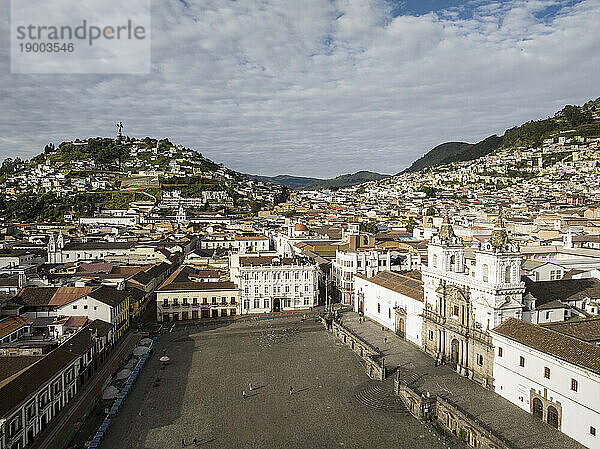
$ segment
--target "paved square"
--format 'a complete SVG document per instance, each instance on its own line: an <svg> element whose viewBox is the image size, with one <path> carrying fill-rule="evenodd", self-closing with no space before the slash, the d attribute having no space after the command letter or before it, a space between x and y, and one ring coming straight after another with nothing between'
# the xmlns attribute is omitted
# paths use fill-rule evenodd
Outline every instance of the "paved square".
<svg viewBox="0 0 600 449"><path fill-rule="evenodd" d="M378 383L367 378L359 358L313 321L300 322L299 317L260 321L240 321L212 329L180 324L173 332L162 335L152 356L102 444L103 448L180 448L183 437L187 446L194 447L192 441L196 436L200 447L240 448L390 447L412 449L446 447L428 429L407 413L391 413L381 409L368 407L355 398L356 393ZM162 370L158 359L164 352L172 359L171 365ZM248 382L254 385L253 391L249 391ZM246 400L241 394L246 390ZM293 395L288 394L292 385Z"/></svg>

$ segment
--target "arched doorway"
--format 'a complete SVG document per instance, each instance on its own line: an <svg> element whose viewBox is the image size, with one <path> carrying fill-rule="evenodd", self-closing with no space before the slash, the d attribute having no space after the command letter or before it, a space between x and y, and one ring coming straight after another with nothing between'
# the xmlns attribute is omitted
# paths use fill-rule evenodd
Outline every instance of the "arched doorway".
<svg viewBox="0 0 600 449"><path fill-rule="evenodd" d="M402 337L406 336L405 335L405 319L403 318L399 318L397 324L397 334Z"/></svg>
<svg viewBox="0 0 600 449"><path fill-rule="evenodd" d="M458 340L454 339L453 339L451 343L451 363L453 364L455 368L459 361L459 347L460 345Z"/></svg>
<svg viewBox="0 0 600 449"><path fill-rule="evenodd" d="M558 412L556 408L552 406L549 406L547 412L547 423L558 429L559 419Z"/></svg>
<svg viewBox="0 0 600 449"><path fill-rule="evenodd" d="M533 416L541 420L543 420L543 406L542 401L538 398L534 398L533 401L532 405L533 411L532 409Z"/></svg>

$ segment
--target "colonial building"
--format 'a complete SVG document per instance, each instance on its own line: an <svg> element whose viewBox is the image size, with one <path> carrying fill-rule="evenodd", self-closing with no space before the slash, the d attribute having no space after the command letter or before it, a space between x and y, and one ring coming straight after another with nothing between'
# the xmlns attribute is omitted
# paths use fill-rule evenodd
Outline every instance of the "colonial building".
<svg viewBox="0 0 600 449"><path fill-rule="evenodd" d="M354 280L357 273L371 278L381 271L391 270L391 251L387 249L374 248L370 248L359 248L344 250L337 250L335 260L332 261L332 278L336 287L340 293L340 299L343 304L354 304L355 295Z"/></svg>
<svg viewBox="0 0 600 449"><path fill-rule="evenodd" d="M433 237L428 247L428 266L421 269L424 285L425 307L423 318L423 349L441 362L450 363L459 373L474 379L490 387L493 383L493 345L488 331L509 317L522 318L524 283L520 280L521 258L517 245L510 242L500 216L489 240L478 245L474 252L474 263L465 264L465 246L461 238L455 235L447 217L445 217L438 235Z"/></svg>
<svg viewBox="0 0 600 449"><path fill-rule="evenodd" d="M47 248L47 255L48 263L55 264L59 264L80 261L84 260L89 261L104 261L112 256L126 256L135 243L129 242L87 242L83 243L69 242L65 242L63 234L59 233L58 237L55 238L54 233L50 236Z"/></svg>
<svg viewBox="0 0 600 449"><path fill-rule="evenodd" d="M319 268L317 264L306 257L281 257L273 255L249 256L234 254L230 258L232 279L239 287L241 292L242 308L242 313L261 313L265 312L311 308L318 304L318 278Z"/></svg>
<svg viewBox="0 0 600 449"><path fill-rule="evenodd" d="M421 346L423 302L423 285L422 280L384 270L371 278L359 274L355 276L355 312L362 312L366 316L395 332L400 336L417 345Z"/></svg>
<svg viewBox="0 0 600 449"><path fill-rule="evenodd" d="M181 266L156 290L157 314L157 322L185 320L193 320L234 316L239 315L240 299L239 288L233 282L223 281L215 281L207 282L201 277L202 273L189 266ZM201 281L192 280L197 279Z"/></svg>
<svg viewBox="0 0 600 449"><path fill-rule="evenodd" d="M496 392L518 406L563 432L589 448L600 447L600 347L577 338L589 335L589 326L580 326L578 322L562 324L558 327L545 327L510 318L491 331L492 338L495 349L494 370ZM552 330L556 328L571 335Z"/></svg>

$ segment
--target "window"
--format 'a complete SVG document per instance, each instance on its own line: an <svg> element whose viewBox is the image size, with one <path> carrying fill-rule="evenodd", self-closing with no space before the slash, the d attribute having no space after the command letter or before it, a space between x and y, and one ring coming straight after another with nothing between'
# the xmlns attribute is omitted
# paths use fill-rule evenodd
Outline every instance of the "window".
<svg viewBox="0 0 600 449"><path fill-rule="evenodd" d="M429 332L428 336L429 340L433 340L434 338L434 332L433 330L429 330Z"/></svg>
<svg viewBox="0 0 600 449"><path fill-rule="evenodd" d="M458 317L459 315L459 307L458 305L454 305L453 308L453 315Z"/></svg>
<svg viewBox="0 0 600 449"><path fill-rule="evenodd" d="M75 310L77 309L77 305L73 305L72 307L74 311Z"/></svg>
<svg viewBox="0 0 600 449"><path fill-rule="evenodd" d="M377 312L380 313L380 305L378 302L377 307Z"/></svg>
<svg viewBox="0 0 600 449"><path fill-rule="evenodd" d="M88 305L84 305L83 308L84 309L88 309Z"/></svg>
<svg viewBox="0 0 600 449"><path fill-rule="evenodd" d="M509 266L508 265L505 269L505 283L510 283L511 281L511 267Z"/></svg>
<svg viewBox="0 0 600 449"><path fill-rule="evenodd" d="M544 370L544 376L546 379L550 379L550 369L549 367L545 367Z"/></svg>
<svg viewBox="0 0 600 449"><path fill-rule="evenodd" d="M484 360L484 359L483 355L479 354L477 354L477 363L479 366L483 366Z"/></svg>
<svg viewBox="0 0 600 449"><path fill-rule="evenodd" d="M489 269L487 264L484 264L482 268L483 281L485 282L489 281L488 280Z"/></svg>
<svg viewBox="0 0 600 449"><path fill-rule="evenodd" d="M255 300L254 298L254 308L260 308L260 299L256 298Z"/></svg>
<svg viewBox="0 0 600 449"><path fill-rule="evenodd" d="M212 297L211 302L213 303L211 304L216 304L217 297L216 299L216 297Z"/></svg>
<svg viewBox="0 0 600 449"><path fill-rule="evenodd" d="M525 365L525 360L523 356L520 356L519 366L520 365L522 367L526 366Z"/></svg>
<svg viewBox="0 0 600 449"><path fill-rule="evenodd" d="M500 347L498 349L498 356L501 357L503 356L503 349L504 348Z"/></svg>
<svg viewBox="0 0 600 449"><path fill-rule="evenodd" d="M391 308L388 308L388 318L391 319Z"/></svg>
<svg viewBox="0 0 600 449"><path fill-rule="evenodd" d="M234 304L236 303L236 298L235 296L231 296L231 303Z"/></svg>
<svg viewBox="0 0 600 449"><path fill-rule="evenodd" d="M594 436L596 435L596 431L595 427L591 426L590 427L590 433L593 437Z"/></svg>
<svg viewBox="0 0 600 449"><path fill-rule="evenodd" d="M437 256L435 253L432 258L432 263L434 268L437 268Z"/></svg>
<svg viewBox="0 0 600 449"><path fill-rule="evenodd" d="M571 379L571 390L574 391L578 391L578 383L576 379Z"/></svg>

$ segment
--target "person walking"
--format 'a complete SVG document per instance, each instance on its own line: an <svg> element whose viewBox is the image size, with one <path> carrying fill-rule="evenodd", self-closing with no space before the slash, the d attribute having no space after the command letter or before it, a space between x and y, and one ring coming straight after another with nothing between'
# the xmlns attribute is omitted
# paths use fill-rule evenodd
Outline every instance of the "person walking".
<svg viewBox="0 0 600 449"><path fill-rule="evenodd" d="M252 385L253 384L249 383L249 390L252 391Z"/></svg>
<svg viewBox="0 0 600 449"><path fill-rule="evenodd" d="M290 385L289 391L290 397L292 395L293 391L293 387L291 386Z"/></svg>
<svg viewBox="0 0 600 449"><path fill-rule="evenodd" d="M242 393L243 397L243 399L246 399L246 394L245 389Z"/></svg>
<svg viewBox="0 0 600 449"><path fill-rule="evenodd" d="M182 439L181 442L181 447L184 448L185 446L185 439Z"/></svg>
<svg viewBox="0 0 600 449"><path fill-rule="evenodd" d="M194 437L194 438L193 442L196 447L198 443L197 437Z"/></svg>

